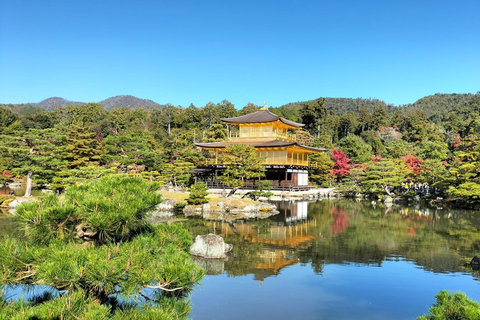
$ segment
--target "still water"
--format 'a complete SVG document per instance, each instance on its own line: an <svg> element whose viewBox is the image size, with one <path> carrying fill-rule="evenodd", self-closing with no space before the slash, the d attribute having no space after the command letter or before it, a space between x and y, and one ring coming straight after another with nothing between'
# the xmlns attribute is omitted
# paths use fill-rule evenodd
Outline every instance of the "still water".
<svg viewBox="0 0 480 320"><path fill-rule="evenodd" d="M344 200L309 202L276 203L282 213L263 219L237 219L233 216L215 217L190 217L183 223L194 236L211 232L222 235L234 247L227 261L195 260L207 270L207 275L191 296L192 311L189 317L195 320L209 319L414 319L426 312L434 302L434 296L441 290L462 291L473 300L480 301L480 272L471 269L469 263L473 256L480 256L480 213L473 211L397 206L387 208L367 202L357 202ZM11 217L0 216L0 237L18 230Z"/></svg>
<svg viewBox="0 0 480 320"><path fill-rule="evenodd" d="M193 293L191 318L196 319L414 319L427 311L434 301L434 297L440 290L463 291L472 299L480 301L480 291L479 272L472 269L468 264L474 255L480 255L480 216L477 212L443 209L395 206L390 209L367 202L356 202L345 200L331 201L326 200L313 203L280 203L281 214L262 220L209 220L198 217L190 218L185 224L193 235L212 232L223 236L227 243L233 243L233 252L227 261L197 262L208 270L206 277Z"/></svg>

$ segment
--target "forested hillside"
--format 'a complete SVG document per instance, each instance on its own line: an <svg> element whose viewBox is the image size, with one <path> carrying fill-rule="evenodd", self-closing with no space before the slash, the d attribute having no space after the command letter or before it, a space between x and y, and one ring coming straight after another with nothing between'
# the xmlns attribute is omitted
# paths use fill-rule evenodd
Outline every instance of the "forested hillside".
<svg viewBox="0 0 480 320"><path fill-rule="evenodd" d="M476 95L470 94L437 94L425 97L420 99L414 103L404 106L408 113L417 110L422 111L428 119L438 123L443 120L448 118L448 113L454 109L474 102L480 100L480 94L477 93Z"/></svg>
<svg viewBox="0 0 480 320"><path fill-rule="evenodd" d="M130 95L120 95L100 101L99 104L103 106L105 110L111 110L115 108L124 107L128 107L132 109L143 107L147 109L151 110L163 107L163 106L151 100L143 99L138 98Z"/></svg>
<svg viewBox="0 0 480 320"><path fill-rule="evenodd" d="M378 195L395 192L406 182L429 185L437 196L459 199L470 205L480 205L480 94L472 95L436 95L424 98L411 105L396 108L375 100L357 100L357 104L366 102L359 107L348 99L334 99L329 101L336 106L334 111L323 98L269 109L280 116L305 124L304 130L297 130L297 140L304 144L329 149L328 154L310 158L318 165L311 173L311 182L323 186L333 185L347 191ZM193 143L203 141L207 142L227 140L227 129L219 119L255 112L261 107L249 104L238 110L231 102L225 100L203 106L178 107L169 105L153 109L124 107L107 110L100 104L92 103L64 107L60 106L48 111L35 107L4 105L0 106L0 169L2 181L31 174L38 185L47 185L61 191L70 184L85 179L114 172L128 172L165 183L187 186L191 183L190 171L195 165L203 164L210 155L194 148Z"/></svg>
<svg viewBox="0 0 480 320"><path fill-rule="evenodd" d="M388 113L393 113L396 108L390 104L388 105L383 101L376 99L366 99L358 98L354 99L348 98L325 98L326 106L328 110L340 116L351 112L357 115L360 113L360 109L365 108L368 112L372 112L378 107L382 107L386 109ZM301 108L302 104L315 102L315 100L310 100L302 102L289 103L280 107L281 109L286 108L292 108L297 110Z"/></svg>

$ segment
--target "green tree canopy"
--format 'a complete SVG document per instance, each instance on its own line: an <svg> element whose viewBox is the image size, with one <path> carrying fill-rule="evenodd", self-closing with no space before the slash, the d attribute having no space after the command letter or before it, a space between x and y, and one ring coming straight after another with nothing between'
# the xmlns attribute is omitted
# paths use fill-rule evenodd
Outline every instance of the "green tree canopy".
<svg viewBox="0 0 480 320"><path fill-rule="evenodd" d="M191 243L191 236L179 224L151 226L146 219L147 211L162 200L157 191L158 185L148 183L139 178L120 176L110 176L88 183L71 187L62 199L50 195L40 202L25 204L17 209L18 219L27 227L26 242L9 238L0 244L0 285L48 285L60 291L55 295L37 297L29 303L22 301L7 304L3 296L0 300L0 318L14 319L19 313L37 318L75 318L128 319L183 318L190 307L180 299L202 278L203 271L194 265L186 251ZM152 291L146 292L146 287Z"/></svg>
<svg viewBox="0 0 480 320"><path fill-rule="evenodd" d="M221 160L226 166L222 176L218 179L227 186L232 187L231 196L239 187L244 186L245 179L260 178L265 176L265 167L261 164L264 159L259 157L253 146L237 144L235 145L228 146L222 160Z"/></svg>

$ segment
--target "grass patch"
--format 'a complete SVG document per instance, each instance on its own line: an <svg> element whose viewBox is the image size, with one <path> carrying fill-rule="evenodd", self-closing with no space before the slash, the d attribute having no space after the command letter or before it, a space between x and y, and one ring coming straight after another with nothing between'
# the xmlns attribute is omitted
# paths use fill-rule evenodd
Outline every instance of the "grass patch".
<svg viewBox="0 0 480 320"><path fill-rule="evenodd" d="M219 209L218 204L220 202L222 202L231 209L241 209L249 205L253 204L257 204L259 202L248 199L227 198L215 197L211 196L213 197L209 197L209 203L212 209Z"/></svg>
<svg viewBox="0 0 480 320"><path fill-rule="evenodd" d="M180 193L164 191L160 191L160 193L165 201L165 199L172 199L177 203L183 202L186 203L186 199L189 197L189 193Z"/></svg>
<svg viewBox="0 0 480 320"><path fill-rule="evenodd" d="M213 209L220 209L217 203L222 202L231 209L242 209L248 205L255 204L259 202L248 199L228 198L224 198L213 196L208 196L207 198L212 210ZM160 193L164 199L172 199L179 203L186 203L190 193L180 193L164 191L160 191Z"/></svg>

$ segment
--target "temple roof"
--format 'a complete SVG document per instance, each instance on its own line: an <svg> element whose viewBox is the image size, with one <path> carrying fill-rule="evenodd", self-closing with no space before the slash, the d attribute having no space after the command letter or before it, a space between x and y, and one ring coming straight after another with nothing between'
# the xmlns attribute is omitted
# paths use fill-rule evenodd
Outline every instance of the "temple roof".
<svg viewBox="0 0 480 320"><path fill-rule="evenodd" d="M222 149L232 145L241 144L250 145L256 148L277 148L282 147L295 146L300 148L315 152L322 152L328 150L323 148L318 148L307 146L301 145L296 142L291 142L279 140L250 140L240 141L236 140L234 141L226 141L207 143L195 143L195 147L196 146L203 148Z"/></svg>
<svg viewBox="0 0 480 320"><path fill-rule="evenodd" d="M304 127L304 124L294 122L283 118L265 109L266 110L261 110L245 115L237 117L229 118L221 118L220 120L228 124L252 123L260 123L280 121L287 125L298 128Z"/></svg>

